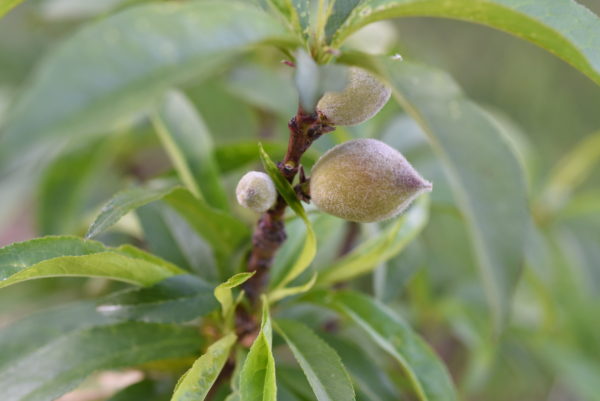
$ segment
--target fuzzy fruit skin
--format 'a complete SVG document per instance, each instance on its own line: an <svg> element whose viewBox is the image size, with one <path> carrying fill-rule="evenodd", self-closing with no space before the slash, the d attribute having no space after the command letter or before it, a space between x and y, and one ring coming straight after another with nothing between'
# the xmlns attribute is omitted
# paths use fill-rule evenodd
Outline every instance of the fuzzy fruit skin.
<svg viewBox="0 0 600 401"><path fill-rule="evenodd" d="M382 82L370 73L357 67L350 67L348 75L348 84L344 90L340 92L327 92L319 101L317 105L317 110L323 114L332 123L336 125L345 126L355 125L363 122L373 117L387 102L391 95L391 88Z"/></svg>
<svg viewBox="0 0 600 401"><path fill-rule="evenodd" d="M256 212L261 213L266 211L274 205L277 197L277 192L274 183L268 175L262 172L251 171L245 174L240 180L236 188L236 196L239 204Z"/></svg>
<svg viewBox="0 0 600 401"><path fill-rule="evenodd" d="M431 191L431 183L423 179L398 150L376 139L356 139L336 146L324 154L313 167L310 179L310 190L311 200L319 210L350 221L361 222L373 222L388 219L404 211L416 197L422 193Z"/></svg>

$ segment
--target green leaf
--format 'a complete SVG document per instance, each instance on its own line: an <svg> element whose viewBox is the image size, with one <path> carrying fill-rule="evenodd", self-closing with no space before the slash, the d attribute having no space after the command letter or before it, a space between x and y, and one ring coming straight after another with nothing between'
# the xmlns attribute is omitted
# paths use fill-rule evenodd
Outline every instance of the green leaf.
<svg viewBox="0 0 600 401"><path fill-rule="evenodd" d="M99 242L66 236L56 237L47 237L14 244L0 249L0 288L27 280L39 278L54 277L82 276L89 277L103 277L143 286L152 285L166 278L186 272L169 263L130 246L123 246L119 248L107 248Z"/></svg>
<svg viewBox="0 0 600 401"><path fill-rule="evenodd" d="M292 287L280 288L273 291L268 294L269 303L273 303L277 301L287 297L304 293L310 290L314 286L317 281L318 274L316 271L312 276L306 283L296 286Z"/></svg>
<svg viewBox="0 0 600 401"><path fill-rule="evenodd" d="M356 398L372 401L388 401L401 399L396 388L389 378L384 368L375 362L379 356L378 354L373 355L373 353L368 354L356 344L342 338L336 334L322 335L324 339L340 356L344 365L350 374L354 382L358 395L364 394L364 398L359 396Z"/></svg>
<svg viewBox="0 0 600 401"><path fill-rule="evenodd" d="M437 17L457 19L490 26L534 43L566 61L600 85L600 18L585 7L571 0L540 0L525 2L518 0L488 0L484 1L474 0L456 1L434 0L366 0L358 3L354 1L347 5L341 6L340 18L330 19L327 32L332 46L337 48L352 33L368 23L384 19L403 17Z"/></svg>
<svg viewBox="0 0 600 401"><path fill-rule="evenodd" d="M316 239L314 231L303 207L290 183L285 179L275 164L270 158L260 143L259 150L264 169L274 182L279 194L283 197L287 204L306 225L307 232L305 242L302 250L296 262L290 269L280 282L275 285L274 289L279 289L284 287L292 281L308 268L316 254Z"/></svg>
<svg viewBox="0 0 600 401"><path fill-rule="evenodd" d="M240 381L240 399L246 401L277 401L277 390L275 374L275 363L272 351L272 330L268 307L268 303L263 296L263 308L261 330L250 349L241 372Z"/></svg>
<svg viewBox="0 0 600 401"><path fill-rule="evenodd" d="M209 205L219 209L228 210L228 200L219 178L219 172L213 154L213 144L210 132L201 117L192 104L183 93L176 91L170 91L165 96L158 107L152 118L153 123L161 141L182 181L195 196L206 200Z"/></svg>
<svg viewBox="0 0 600 401"><path fill-rule="evenodd" d="M187 357L195 354L201 345L201 340L195 328L143 323L125 323L112 326L92 328L67 334L5 367L0 370L0 385L3 390L3 399L7 401L51 401L75 387L86 377L97 370L118 368L172 358Z"/></svg>
<svg viewBox="0 0 600 401"><path fill-rule="evenodd" d="M217 308L218 304L213 294L214 286L207 283L196 276L188 275L177 275L166 279L151 287L147 288L126 290L106 297L98 303L96 310L102 315L123 321L127 320L162 323L182 323L206 315Z"/></svg>
<svg viewBox="0 0 600 401"><path fill-rule="evenodd" d="M215 282L219 280L215 257L211 247L187 222L184 218L164 202L158 201L141 207L135 211L144 233L144 239L150 252L187 270L197 274L208 281Z"/></svg>
<svg viewBox="0 0 600 401"><path fill-rule="evenodd" d="M173 401L203 401L223 368L228 358L231 349L237 338L235 334L231 333L213 344L209 347L204 355L202 355L184 375L178 384L171 399Z"/></svg>
<svg viewBox="0 0 600 401"><path fill-rule="evenodd" d="M305 401L314 401L315 398L309 383L301 368L294 367L282 364L278 364L277 369L278 384L280 382L285 390L289 391L300 400Z"/></svg>
<svg viewBox="0 0 600 401"><path fill-rule="evenodd" d="M145 186L133 188L119 192L104 205L96 218L90 226L85 238L92 238L104 232L131 211L149 203L159 200L163 198L174 190L175 183L171 181L155 181Z"/></svg>
<svg viewBox="0 0 600 401"><path fill-rule="evenodd" d="M242 368L246 357L246 351L238 347L235 354L235 366L231 378L230 382L231 392L224 401L241 401L240 397L240 381Z"/></svg>
<svg viewBox="0 0 600 401"><path fill-rule="evenodd" d="M331 38L338 29L350 15L354 8L358 6L363 0L345 0L343 1L335 1L326 24L325 31L326 38Z"/></svg>
<svg viewBox="0 0 600 401"><path fill-rule="evenodd" d="M13 8L23 1L24 0L3 0L0 4L0 18L4 16L6 14Z"/></svg>
<svg viewBox="0 0 600 401"><path fill-rule="evenodd" d="M214 291L214 295L221 305L223 318L226 318L233 313L234 306L234 302L232 293L232 289L241 285L253 276L256 272L242 272L244 273L239 273L233 276L223 283L219 284Z"/></svg>
<svg viewBox="0 0 600 401"><path fill-rule="evenodd" d="M300 33L302 29L300 25L299 17L294 4L297 0L262 0L265 2L279 13L290 25L294 30Z"/></svg>
<svg viewBox="0 0 600 401"><path fill-rule="evenodd" d="M96 235L109 227L130 211L151 202L161 199L177 212L189 225L194 231L211 245L222 272L222 276L226 276L232 256L250 235L248 228L243 223L226 213L212 208L203 201L195 197L186 189L179 187L169 187L169 182L159 184L157 188L149 187L141 187L123 191L119 193L104 206L100 214L90 228L87 236Z"/></svg>
<svg viewBox="0 0 600 401"><path fill-rule="evenodd" d="M577 188L595 171L595 167L600 161L600 131L587 137L580 142L561 159L553 169L546 185L542 192L541 199L543 212L557 212L566 205Z"/></svg>
<svg viewBox="0 0 600 401"><path fill-rule="evenodd" d="M340 358L334 350L311 330L304 325L295 321L278 320L275 325L276 330L283 336L307 378L318 401L355 400L355 393L350 378L343 365Z"/></svg>
<svg viewBox="0 0 600 401"><path fill-rule="evenodd" d="M347 68L335 64L319 65L303 50L299 50L296 55L296 72L294 77L296 86L299 96L300 104L305 111L313 113L317 103L325 92L335 92L343 90L347 82Z"/></svg>
<svg viewBox="0 0 600 401"><path fill-rule="evenodd" d="M404 215L400 217L379 234L357 247L348 254L321 272L318 280L320 284L330 284L351 279L362 274L368 273L384 262L392 258L402 251L410 242L418 236L427 223L429 211L429 197L423 196Z"/></svg>
<svg viewBox="0 0 600 401"><path fill-rule="evenodd" d="M59 155L50 165L45 168L41 179L39 191L38 213L39 230L41 235L73 234L78 231L85 212L85 202L89 199L89 194L97 184L94 179L98 173L101 167L105 167L103 161L107 158L110 148L106 142L94 141L82 147L77 147Z"/></svg>
<svg viewBox="0 0 600 401"><path fill-rule="evenodd" d="M182 322L190 320L214 310L218 306L212 294L212 287L194 276L180 275L169 278L151 288L127 290L92 301L84 301L41 311L4 327L0 331L0 367L12 363L25 355L43 347L60 337L75 331L110 325L125 321L162 322Z"/></svg>
<svg viewBox="0 0 600 401"><path fill-rule="evenodd" d="M465 97L452 79L445 74L434 69L419 65L387 59L377 59L362 54L359 58L348 57L359 63L366 60L388 78L397 100L422 127L442 164L455 198L468 227L496 328L500 329L506 321L509 310L510 299L520 276L524 255L524 244L529 220L525 180L518 159L497 124L489 114Z"/></svg>
<svg viewBox="0 0 600 401"><path fill-rule="evenodd" d="M420 400L425 401L450 401L458 399L449 374L443 363L425 342L403 321L392 311L382 304L365 295L347 291L333 295L326 303L347 316L358 326L364 330L379 346L393 357L403 368Z"/></svg>
<svg viewBox="0 0 600 401"><path fill-rule="evenodd" d="M296 89L293 84L287 76L275 70L266 68L256 64L237 68L232 72L226 84L229 91L245 101L255 106L270 112L278 114L286 119L295 114L298 102ZM258 153L255 145L252 149L258 159ZM280 143L281 147L285 145Z"/></svg>
<svg viewBox="0 0 600 401"><path fill-rule="evenodd" d="M82 301L70 305L54 308L36 313L2 328L0 334L0 370L6 365L12 364L13 362L53 341L57 338L75 330L80 330L117 323L113 317L103 315L97 312L95 301Z"/></svg>
<svg viewBox="0 0 600 401"><path fill-rule="evenodd" d="M220 170L224 173L230 172L244 167L251 163L260 161L259 151L256 145L256 141L245 141L225 145L217 146L215 150L215 156ZM263 140L262 145L266 152L270 154L285 154L287 147L287 143L283 143L279 141L275 142L264 142ZM318 154L313 150L309 149L303 156L303 165L312 166L318 158Z"/></svg>
<svg viewBox="0 0 600 401"><path fill-rule="evenodd" d="M56 49L42 62L23 95L17 100L4 127L1 160L21 154L24 148L43 140L49 142L67 134L73 136L96 132L151 105L157 98L172 86L193 78L205 77L217 71L234 56L264 42L291 43L288 30L273 17L256 7L244 3L216 1L156 3L131 8L113 16L92 23L72 36Z"/></svg>
<svg viewBox="0 0 600 401"><path fill-rule="evenodd" d="M231 261L236 252L245 242L250 236L250 231L246 225L234 217L225 212L213 209L205 203L196 198L187 190L180 188L175 190L164 199L166 203L179 213L196 232L211 245L221 271L220 276L223 278L228 276L232 270Z"/></svg>

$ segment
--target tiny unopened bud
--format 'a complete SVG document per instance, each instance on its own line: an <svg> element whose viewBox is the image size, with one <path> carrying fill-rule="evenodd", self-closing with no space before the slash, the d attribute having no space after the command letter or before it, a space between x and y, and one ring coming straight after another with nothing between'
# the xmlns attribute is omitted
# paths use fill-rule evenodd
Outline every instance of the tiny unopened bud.
<svg viewBox="0 0 600 401"><path fill-rule="evenodd" d="M262 172L251 171L244 175L239 182L236 188L236 196L239 204L256 212L261 213L271 208L275 203L277 196L277 192L274 183L268 175Z"/></svg>
<svg viewBox="0 0 600 401"><path fill-rule="evenodd" d="M331 149L320 158L313 168L310 180L310 196L317 208L324 212L350 221L361 222L374 222L393 217L405 210L416 197L422 193L431 191L432 184L421 177L401 153L383 142L373 139L359 139L346 142Z"/></svg>
<svg viewBox="0 0 600 401"><path fill-rule="evenodd" d="M382 82L372 74L362 69L355 67L350 67L348 75L348 83L345 89L340 92L327 92L319 101L317 105L317 110L321 112L332 124L344 126L359 124L373 117L387 102L391 95L391 88Z"/></svg>

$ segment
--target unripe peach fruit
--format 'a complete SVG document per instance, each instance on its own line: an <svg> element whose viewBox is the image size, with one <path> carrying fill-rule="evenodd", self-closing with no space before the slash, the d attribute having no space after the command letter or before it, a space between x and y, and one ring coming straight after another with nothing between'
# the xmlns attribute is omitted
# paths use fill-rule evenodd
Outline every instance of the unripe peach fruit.
<svg viewBox="0 0 600 401"><path fill-rule="evenodd" d="M311 199L319 210L350 221L361 222L374 222L393 217L403 211L421 193L431 191L432 184L422 178L401 153L383 142L373 139L356 139L336 146L324 154L313 167L310 179L310 191Z"/></svg>
<svg viewBox="0 0 600 401"><path fill-rule="evenodd" d="M348 74L348 83L344 90L340 92L326 92L317 104L317 110L321 112L333 124L342 126L355 125L363 122L373 117L386 104L390 97L391 93L391 88L382 82L370 73L357 67L350 67Z"/></svg>
<svg viewBox="0 0 600 401"><path fill-rule="evenodd" d="M272 207L276 201L277 193L274 183L268 175L262 172L251 171L245 174L238 183L236 190L236 196L239 204L256 212L260 213L264 212Z"/></svg>

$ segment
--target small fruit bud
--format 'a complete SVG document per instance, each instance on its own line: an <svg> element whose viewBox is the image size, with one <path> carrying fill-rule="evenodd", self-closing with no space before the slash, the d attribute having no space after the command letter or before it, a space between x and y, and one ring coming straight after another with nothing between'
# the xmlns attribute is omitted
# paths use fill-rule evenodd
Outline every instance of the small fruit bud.
<svg viewBox="0 0 600 401"><path fill-rule="evenodd" d="M245 174L238 183L236 190L236 196L239 204L256 212L261 213L271 208L275 203L277 195L276 189L274 183L268 175L262 172L251 171Z"/></svg>
<svg viewBox="0 0 600 401"><path fill-rule="evenodd" d="M313 167L310 182L310 191L311 199L319 210L350 221L363 222L374 222L390 218L405 210L414 199L422 193L431 191L432 185L421 177L400 152L380 141L373 139L357 139L335 146L322 156Z"/></svg>
<svg viewBox="0 0 600 401"><path fill-rule="evenodd" d="M350 67L348 75L349 81L345 89L340 92L327 92L319 101L317 105L317 110L321 112L332 123L336 125L355 125L363 122L373 117L387 102L391 95L391 88L386 85L370 73L362 69L355 67Z"/></svg>

